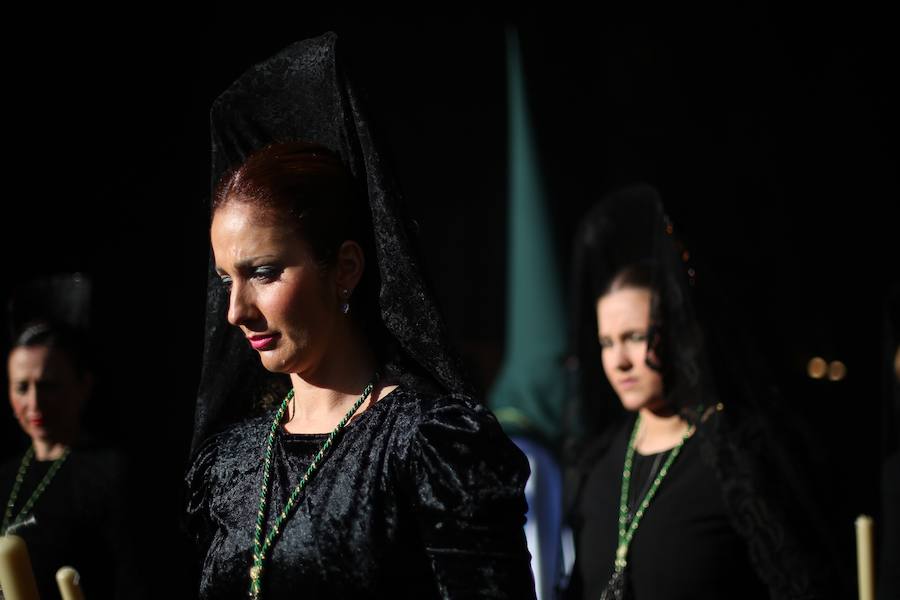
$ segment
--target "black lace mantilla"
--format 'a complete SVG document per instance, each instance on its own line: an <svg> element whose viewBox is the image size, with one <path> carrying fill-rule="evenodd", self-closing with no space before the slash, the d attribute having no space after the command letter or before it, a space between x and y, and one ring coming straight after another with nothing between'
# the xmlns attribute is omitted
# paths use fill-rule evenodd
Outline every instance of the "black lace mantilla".
<svg viewBox="0 0 900 600"><path fill-rule="evenodd" d="M216 100L211 110L212 158L212 186L229 169L237 166L252 152L274 142L301 140L318 143L338 153L357 181L370 208L376 256L369 264L376 267L380 315L387 332L389 349L381 349L393 362L405 364L402 371L416 370L447 392L468 392L457 356L450 350L443 320L421 271L410 220L404 214L401 193L385 157L379 152L372 125L348 76L346 64L335 34L329 33L313 39L297 42L247 71ZM194 453L206 437L265 408L287 391L286 377L267 373L238 330L226 323L227 298L210 259L207 288L206 336L193 442Z"/></svg>

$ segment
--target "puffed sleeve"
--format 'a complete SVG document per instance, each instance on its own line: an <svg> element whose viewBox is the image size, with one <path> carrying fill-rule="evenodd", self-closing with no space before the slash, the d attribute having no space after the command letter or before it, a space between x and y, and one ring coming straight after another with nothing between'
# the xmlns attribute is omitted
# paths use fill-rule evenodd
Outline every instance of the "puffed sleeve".
<svg viewBox="0 0 900 600"><path fill-rule="evenodd" d="M216 438L210 438L198 451L196 456L185 477L186 509L184 525L190 537L195 543L198 550L204 554L211 542L214 532L210 504L212 497L215 483L213 478L218 446Z"/></svg>
<svg viewBox="0 0 900 600"><path fill-rule="evenodd" d="M406 489L416 521L442 599L480 598L528 600L535 597L534 586L523 528L527 509L523 490L529 475L529 467L525 457L503 432L492 413L473 401L463 398L440 402L423 414L409 444L409 454L405 459Z"/></svg>

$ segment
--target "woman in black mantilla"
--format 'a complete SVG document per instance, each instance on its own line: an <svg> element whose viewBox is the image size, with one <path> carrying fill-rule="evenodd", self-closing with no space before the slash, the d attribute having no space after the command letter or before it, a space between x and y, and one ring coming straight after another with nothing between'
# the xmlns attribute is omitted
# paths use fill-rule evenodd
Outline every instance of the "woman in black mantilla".
<svg viewBox="0 0 900 600"><path fill-rule="evenodd" d="M576 563L567 598L704 599L772 598L781 599L842 597L818 510L799 464L801 455L788 449L787 439L775 433L790 427L783 414L773 420L772 388L761 385L763 370L749 359L736 335L734 320L717 319L716 311L727 311L725 304L711 302L710 279L700 277L688 262L689 254L678 242L656 192L647 186L634 186L609 195L586 216L576 238L574 340L579 365L578 400L584 419L571 520L576 537Z"/></svg>
<svg viewBox="0 0 900 600"><path fill-rule="evenodd" d="M441 318L419 273L397 190L373 144L370 130L338 59L335 36L330 34L291 46L245 74L215 102L212 112L214 193L211 230L213 261L208 293L207 334L191 469L187 475L189 527L202 552L200 598L285 597L334 598L531 598L534 594L523 530L528 465L488 411L470 397L445 340Z"/></svg>
<svg viewBox="0 0 900 600"><path fill-rule="evenodd" d="M126 518L125 462L118 453L103 447L84 431L82 413L92 394L93 374L89 338L91 286L89 278L77 273L34 280L17 288L10 302L11 351L8 358L9 398L13 413L31 445L20 455L0 465L0 496L3 500L2 534L17 534L26 542L41 599L61 598L55 577L58 569L66 565L77 569L86 597L100 599L145 598L146 583L137 572L131 528Z"/></svg>

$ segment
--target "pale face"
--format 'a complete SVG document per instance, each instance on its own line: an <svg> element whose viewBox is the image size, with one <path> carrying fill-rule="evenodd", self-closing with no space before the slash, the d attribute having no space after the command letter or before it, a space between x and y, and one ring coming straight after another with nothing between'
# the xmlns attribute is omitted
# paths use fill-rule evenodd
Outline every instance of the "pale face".
<svg viewBox="0 0 900 600"><path fill-rule="evenodd" d="M260 217L259 208L244 203L230 202L216 210L211 227L211 240L217 271L225 284L231 288L227 320L242 331L250 344L259 354L264 368L274 372L305 374L315 370L322 361L334 339L340 312L340 288L332 273L322 271L316 264L308 246L282 219Z"/></svg>
<svg viewBox="0 0 900 600"><path fill-rule="evenodd" d="M13 349L8 358L9 396L12 409L21 428L34 441L56 443L78 426L81 408L90 391L89 379L77 372L64 352L47 346L20 346Z"/></svg>
<svg viewBox="0 0 900 600"><path fill-rule="evenodd" d="M663 403L662 376L646 364L647 352L647 335L650 322L650 291L642 288L626 288L611 292L598 299L596 307L603 368L606 376L626 410L635 411L645 408L652 409Z"/></svg>

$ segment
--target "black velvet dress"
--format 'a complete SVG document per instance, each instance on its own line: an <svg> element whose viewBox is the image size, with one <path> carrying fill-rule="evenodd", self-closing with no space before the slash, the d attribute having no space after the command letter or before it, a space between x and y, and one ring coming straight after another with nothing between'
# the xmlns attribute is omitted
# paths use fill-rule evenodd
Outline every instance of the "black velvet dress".
<svg viewBox="0 0 900 600"><path fill-rule="evenodd" d="M13 533L23 538L27 545L40 596L44 600L60 599L55 573L61 566L72 566L79 572L85 596L91 600L145 598L145 581L138 575L130 521L127 517L124 461L115 453L107 450L75 448L34 505L33 510L22 518L23 524L15 525ZM32 461L23 481L13 512L14 519L54 462ZM5 509L21 460L21 454L0 465L0 495Z"/></svg>
<svg viewBox="0 0 900 600"><path fill-rule="evenodd" d="M535 597L523 529L526 507L523 491L529 472L526 459L502 432L491 412L466 397L414 392L401 385L348 424L308 484L266 563L262 597L269 599L294 598L502 598L527 599ZM201 550L202 570L199 598L222 600L247 597L254 525L262 472L262 454L274 412L234 427L209 439L200 449L187 477L189 526ZM280 428L275 442L268 522L270 526L326 434L289 434Z"/></svg>
<svg viewBox="0 0 900 600"><path fill-rule="evenodd" d="M629 548L628 563L629 586L635 600L677 600L760 599L770 596L753 569L745 543L732 526L723 499L720 485L713 470L702 458L698 441L695 436L687 440L641 520ZM573 523L576 533L576 562L567 599L599 598L612 574L618 537L617 526L622 475L626 449L634 418L629 418L613 439L607 450L587 468ZM634 454L629 500L642 497L669 452L650 455Z"/></svg>

